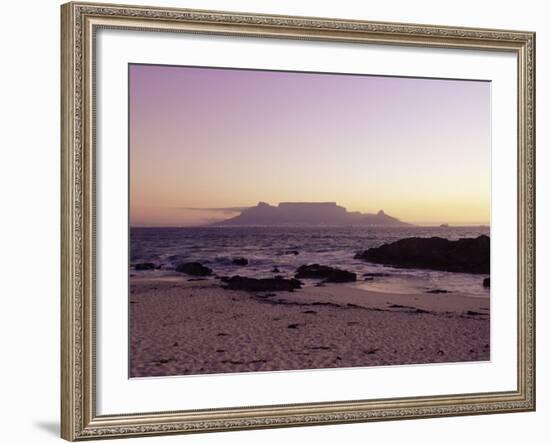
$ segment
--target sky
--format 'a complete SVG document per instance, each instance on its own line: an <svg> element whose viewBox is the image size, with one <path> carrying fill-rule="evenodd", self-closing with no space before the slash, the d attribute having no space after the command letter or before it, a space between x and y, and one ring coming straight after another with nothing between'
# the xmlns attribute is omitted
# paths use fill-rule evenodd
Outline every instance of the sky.
<svg viewBox="0 0 550 443"><path fill-rule="evenodd" d="M146 65L131 64L129 68L130 198L130 222L132 226L184 226L204 224L237 215L236 208L253 206L262 201L269 203L334 201L351 211L376 212L380 209L404 221L417 224L488 224L490 219L490 82L354 75Z"/></svg>

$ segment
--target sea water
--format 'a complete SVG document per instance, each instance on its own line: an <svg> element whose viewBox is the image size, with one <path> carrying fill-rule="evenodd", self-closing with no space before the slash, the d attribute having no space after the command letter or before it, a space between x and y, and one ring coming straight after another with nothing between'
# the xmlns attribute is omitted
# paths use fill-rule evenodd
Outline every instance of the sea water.
<svg viewBox="0 0 550 443"><path fill-rule="evenodd" d="M199 262L212 269L215 274L221 276L239 275L259 278L276 276L293 277L298 266L315 263L336 267L357 273L358 281L355 285L360 288L385 292L419 293L436 290L465 293L472 296L489 297L489 290L482 285L484 275L479 275L418 269L402 269L365 262L354 258L357 252L408 237L440 237L452 240L489 235L489 226L458 227L351 227L192 227L170 228L130 228L130 265L142 262L151 262L160 268L153 271L139 271L139 275L172 275L178 263L187 262ZM241 257L248 259L248 266L239 266L233 263L233 259ZM389 275L381 277L365 278L364 273L384 273ZM303 281L307 285L316 283L311 281ZM274 273L275 267L280 272Z"/></svg>

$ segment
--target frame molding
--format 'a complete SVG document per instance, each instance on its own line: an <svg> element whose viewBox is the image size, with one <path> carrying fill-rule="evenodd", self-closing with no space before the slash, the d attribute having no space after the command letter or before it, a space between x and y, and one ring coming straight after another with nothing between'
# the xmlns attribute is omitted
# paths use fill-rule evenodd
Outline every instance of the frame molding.
<svg viewBox="0 0 550 443"><path fill-rule="evenodd" d="M70 441L105 438L343 423L527 411L535 410L535 38L533 32L374 22L319 18L115 5L72 2L61 6L61 267L61 437ZM518 59L518 382L516 391L470 394L302 404L97 416L95 405L95 186L94 155L95 151L94 42L95 31L100 28L110 28L159 32L184 32L225 35L438 47L514 52Z"/></svg>

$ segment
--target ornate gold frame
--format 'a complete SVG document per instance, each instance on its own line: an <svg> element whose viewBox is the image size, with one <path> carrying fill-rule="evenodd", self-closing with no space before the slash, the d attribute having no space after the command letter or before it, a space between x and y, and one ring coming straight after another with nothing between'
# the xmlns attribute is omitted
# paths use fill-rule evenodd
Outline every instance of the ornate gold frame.
<svg viewBox="0 0 550 443"><path fill-rule="evenodd" d="M70 441L103 438L342 423L535 410L535 34L530 32L387 23L176 9L81 3L64 4L61 9L62 141L62 202L61 395L61 436ZM201 33L246 36L453 48L468 48L492 51L508 51L517 54L518 64L518 378L516 391L455 395L271 406L100 416L95 412L94 325L95 272L94 177L94 34L97 28Z"/></svg>

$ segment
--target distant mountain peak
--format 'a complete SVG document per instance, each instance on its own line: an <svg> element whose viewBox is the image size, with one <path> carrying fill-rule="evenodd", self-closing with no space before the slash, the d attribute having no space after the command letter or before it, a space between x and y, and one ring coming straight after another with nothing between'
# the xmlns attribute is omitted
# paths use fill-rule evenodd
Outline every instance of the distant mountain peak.
<svg viewBox="0 0 550 443"><path fill-rule="evenodd" d="M338 226L354 225L369 226L399 226L408 224L386 214L381 210L375 214L355 212L348 212L346 208L340 206L335 202L280 202L276 207L264 202L259 202L256 206L245 209L239 215L214 224L221 226L283 226L287 225Z"/></svg>

